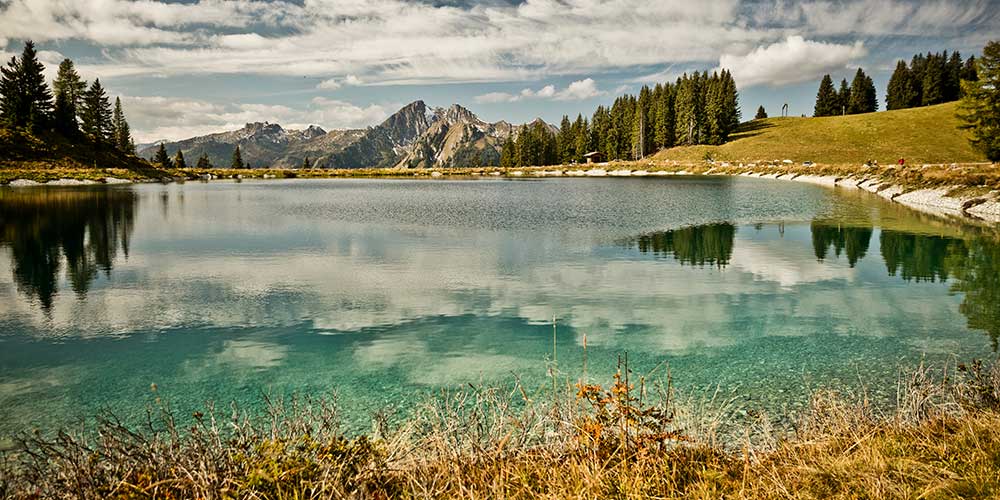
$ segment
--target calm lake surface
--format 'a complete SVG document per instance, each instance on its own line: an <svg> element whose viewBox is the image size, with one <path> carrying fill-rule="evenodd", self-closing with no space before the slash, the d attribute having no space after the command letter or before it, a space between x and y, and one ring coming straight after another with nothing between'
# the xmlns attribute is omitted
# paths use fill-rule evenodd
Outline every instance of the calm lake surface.
<svg viewBox="0 0 1000 500"><path fill-rule="evenodd" d="M918 364L994 358L1000 326L1000 250L993 230L961 225L918 214L870 195L780 181L705 177L660 179L561 179L506 181L311 180L81 188L0 189L0 436L31 428L73 424L104 410L136 418L156 395L187 413L210 401L260 406L263 394L336 394L347 419L363 429L371 412L393 406L398 412L439 389L512 383L517 375L528 387L543 387L553 355L553 317L558 371L579 377L586 337L588 374L592 381L608 383L621 352L638 375L667 362L678 390L731 397L737 407L793 413L815 388L857 389L863 382L879 400L893 399L898 370Z"/></svg>

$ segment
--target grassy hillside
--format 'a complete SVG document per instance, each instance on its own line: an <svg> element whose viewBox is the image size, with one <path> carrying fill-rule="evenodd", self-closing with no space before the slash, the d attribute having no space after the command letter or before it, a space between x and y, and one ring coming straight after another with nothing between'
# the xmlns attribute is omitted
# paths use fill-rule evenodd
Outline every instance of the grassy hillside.
<svg viewBox="0 0 1000 500"><path fill-rule="evenodd" d="M654 159L687 162L697 162L703 160L708 152L716 160L734 162L754 162L789 159L799 163L806 161L828 164L860 164L871 158L884 165L894 163L900 158L905 158L908 164L939 163L961 163L986 161L984 156L969 145L967 132L958 129L957 103L947 103L934 106L847 116L812 118L791 117L757 120L743 124L739 133L732 137L730 142L721 146L693 146L677 147L659 152Z"/></svg>
<svg viewBox="0 0 1000 500"><path fill-rule="evenodd" d="M108 177L128 179L147 179L168 176L167 172L154 168L147 162L133 155L124 155L110 148L96 149L87 141L70 141L56 134L47 134L39 137L20 131L0 128L0 185L18 179L27 179L41 182L63 178L86 179L100 181Z"/></svg>

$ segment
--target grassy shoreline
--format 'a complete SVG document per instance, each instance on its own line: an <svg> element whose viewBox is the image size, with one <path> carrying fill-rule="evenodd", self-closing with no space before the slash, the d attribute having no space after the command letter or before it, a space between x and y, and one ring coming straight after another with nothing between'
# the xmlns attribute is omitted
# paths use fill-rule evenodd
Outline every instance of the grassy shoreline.
<svg viewBox="0 0 1000 500"><path fill-rule="evenodd" d="M26 435L0 465L0 498L766 498L945 498L996 497L1000 489L1000 365L973 363L936 372L923 367L900 376L896 406L883 411L864 400L849 401L833 393L819 392L791 431L772 430L762 414L744 425L744 439L719 440L717 416L704 419L673 399L670 387L649 387L620 371L608 388L578 382L542 398L517 388L510 392L477 387L429 401L399 426L376 417L371 434L349 437L340 430L336 408L327 402L297 399L271 402L269 414L256 420L233 410L209 410L186 417L174 415L165 404L151 409L146 426L132 429L112 417L101 418L96 439L65 432L52 437Z"/></svg>

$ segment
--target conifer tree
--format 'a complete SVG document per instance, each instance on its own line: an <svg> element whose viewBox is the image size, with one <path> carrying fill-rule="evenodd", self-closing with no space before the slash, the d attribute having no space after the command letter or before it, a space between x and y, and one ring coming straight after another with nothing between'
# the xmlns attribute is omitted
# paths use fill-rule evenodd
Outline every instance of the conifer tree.
<svg viewBox="0 0 1000 500"><path fill-rule="evenodd" d="M517 166L517 158L515 140L508 138L504 143L501 149L500 162L500 166L504 168L512 168Z"/></svg>
<svg viewBox="0 0 1000 500"><path fill-rule="evenodd" d="M859 68L851 85L850 97L847 108L847 114L856 114L873 112L877 110L877 101L876 92L873 81L864 72L861 68Z"/></svg>
<svg viewBox="0 0 1000 500"><path fill-rule="evenodd" d="M572 124L567 115L563 115L560 125L559 131L557 135L557 139L559 154L560 163L569 163L575 155L575 141L573 137Z"/></svg>
<svg viewBox="0 0 1000 500"><path fill-rule="evenodd" d="M961 80L970 81L977 81L978 77L976 60L975 56L971 56L966 61L964 65L961 77Z"/></svg>
<svg viewBox="0 0 1000 500"><path fill-rule="evenodd" d="M38 131L49 125L52 117L53 105L52 95L43 75L44 67L37 57L33 42L26 41L20 58L13 56L8 65L0 69L0 120L13 128L25 128Z"/></svg>
<svg viewBox="0 0 1000 500"><path fill-rule="evenodd" d="M845 77L841 82L838 92L838 98L837 115L843 115L847 114L847 110L850 102L851 89Z"/></svg>
<svg viewBox="0 0 1000 500"><path fill-rule="evenodd" d="M946 102L950 102L958 100L961 95L961 78L964 65L960 52L954 51L948 61L946 66L945 91L945 98Z"/></svg>
<svg viewBox="0 0 1000 500"><path fill-rule="evenodd" d="M232 155L231 168L236 169L244 169L245 165L242 158L240 149L239 145L237 145Z"/></svg>
<svg viewBox="0 0 1000 500"><path fill-rule="evenodd" d="M187 166L182 150L178 149L173 162L174 167L180 169L186 169Z"/></svg>
<svg viewBox="0 0 1000 500"><path fill-rule="evenodd" d="M897 65L888 83L886 98L886 106L887 110L892 110L909 108L916 99L917 94L913 84L912 77L909 69L904 61L900 60Z"/></svg>
<svg viewBox="0 0 1000 500"><path fill-rule="evenodd" d="M96 78L83 97L83 105L80 112L81 128L82 132L97 145L113 144L114 132L112 124L113 115L109 99L100 83Z"/></svg>
<svg viewBox="0 0 1000 500"><path fill-rule="evenodd" d="M55 94L56 106L54 113L55 127L66 136L75 135L79 130L79 124L77 118L83 104L83 98L87 89L87 82L82 79L76 71L73 61L67 58L60 63L56 78L53 82L53 89Z"/></svg>
<svg viewBox="0 0 1000 500"><path fill-rule="evenodd" d="M576 154L574 158L577 161L582 161L585 154L589 153L591 149L590 140L590 134L587 120L582 117L582 115L578 115L575 128L576 129L575 148Z"/></svg>
<svg viewBox="0 0 1000 500"><path fill-rule="evenodd" d="M208 169L212 167L210 160L207 153L203 153L198 159L196 163L196 168L201 169Z"/></svg>
<svg viewBox="0 0 1000 500"><path fill-rule="evenodd" d="M971 144L993 162L1000 162L1000 41L991 41L984 47L982 56L976 60L978 81L963 81L963 97L960 107L960 118L964 121L963 128L971 130L972 135Z"/></svg>
<svg viewBox="0 0 1000 500"><path fill-rule="evenodd" d="M768 116L765 109L761 104L758 108L756 113L754 119L764 119L768 118Z"/></svg>
<svg viewBox="0 0 1000 500"><path fill-rule="evenodd" d="M309 157L307 155L303 160L303 162L301 166L302 169L308 169L312 167L312 162L311 162Z"/></svg>
<svg viewBox="0 0 1000 500"><path fill-rule="evenodd" d="M116 97L115 102L112 120L113 136L115 145L118 150L124 153L131 154L135 154L134 144L130 132L130 128L122 108L120 98Z"/></svg>
<svg viewBox="0 0 1000 500"><path fill-rule="evenodd" d="M929 55L925 66L922 87L922 106L938 104L946 101L945 88L945 65L941 62L939 57L933 55Z"/></svg>
<svg viewBox="0 0 1000 500"><path fill-rule="evenodd" d="M818 117L833 116L839 114L838 103L839 99L831 77L828 73L822 79L817 94L814 109L814 116Z"/></svg>
<svg viewBox="0 0 1000 500"><path fill-rule="evenodd" d="M153 163L161 166L161 168L172 168L173 165L167 153L164 143L160 143L159 147L152 161Z"/></svg>

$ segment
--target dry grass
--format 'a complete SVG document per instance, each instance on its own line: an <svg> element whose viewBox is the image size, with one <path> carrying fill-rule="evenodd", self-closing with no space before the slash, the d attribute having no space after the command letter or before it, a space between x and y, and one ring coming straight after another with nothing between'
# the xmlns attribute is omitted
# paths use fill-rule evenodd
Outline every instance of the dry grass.
<svg viewBox="0 0 1000 500"><path fill-rule="evenodd" d="M165 404L150 412L145 428L131 429L112 418L102 418L96 438L62 432L53 437L28 436L6 458L0 479L0 496L15 498L772 498L986 498L1000 496L1000 368L974 364L938 374L922 368L900 378L897 406L883 412L863 401L848 402L831 393L820 393L792 430L772 431L764 414L741 424L744 438L719 441L717 416L699 420L672 401L669 384L656 390L619 375L609 389L578 383L572 390L532 396L517 386L512 392L476 388L430 400L398 426L378 417L370 436L348 437L340 431L335 407L323 401L270 401L268 415L252 419L236 409L195 414L182 426Z"/></svg>
<svg viewBox="0 0 1000 500"><path fill-rule="evenodd" d="M755 162L790 159L798 163L809 161L834 164L861 164L868 160L875 160L883 164L891 164L904 157L910 164L965 163L986 161L984 155L971 147L967 131L959 129L960 121L956 116L957 102L933 106L855 115L814 118L800 117L772 118L747 122L728 143L720 146L692 146L671 148L657 155L658 159L668 159L686 162L701 161L707 153L719 160L734 162Z"/></svg>

